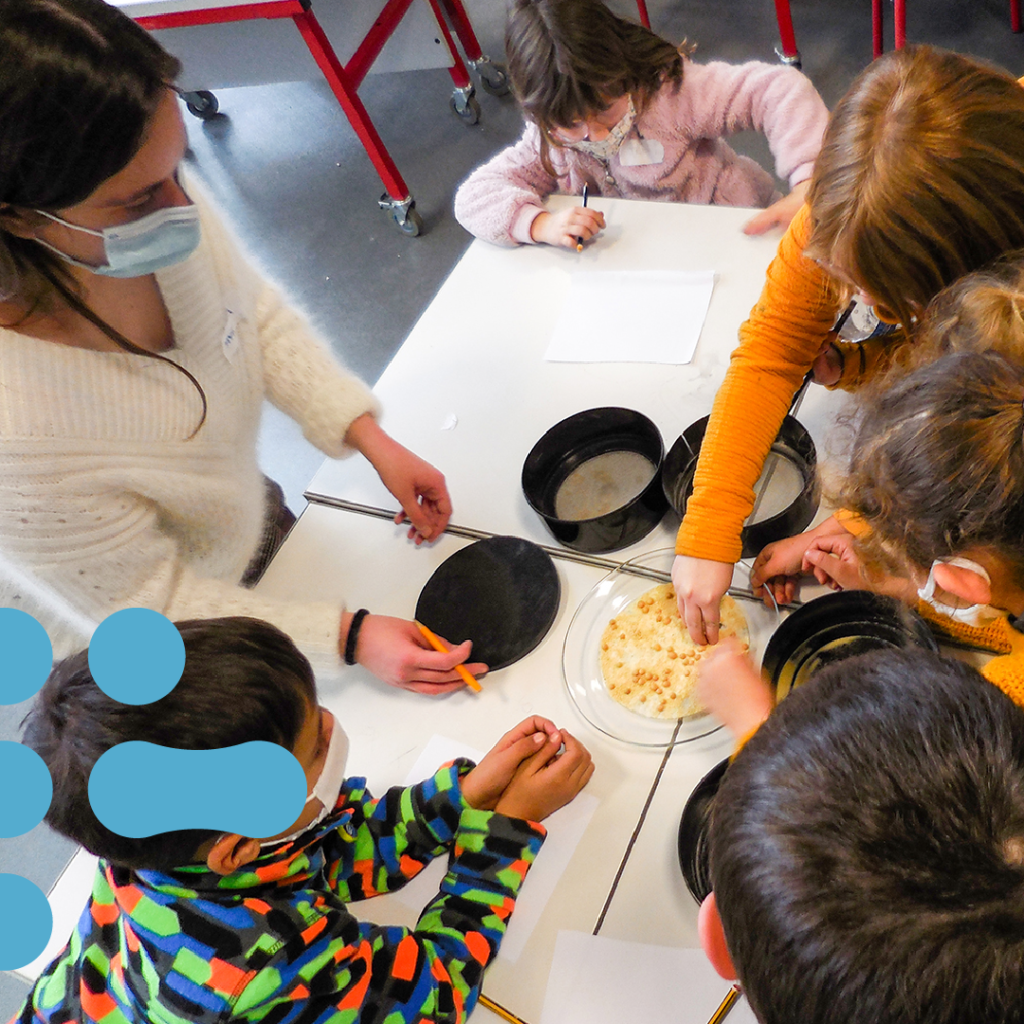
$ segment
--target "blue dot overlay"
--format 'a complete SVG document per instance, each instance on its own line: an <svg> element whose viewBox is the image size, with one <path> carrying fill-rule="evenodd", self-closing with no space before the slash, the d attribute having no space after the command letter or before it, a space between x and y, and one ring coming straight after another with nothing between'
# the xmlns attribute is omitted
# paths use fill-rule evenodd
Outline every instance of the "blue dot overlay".
<svg viewBox="0 0 1024 1024"><path fill-rule="evenodd" d="M18 742L4 741L0 743L0 779L4 780L4 792L0 806L0 837L7 838L21 835L37 826L41 822L49 807L52 797L52 783L48 768L40 756L30 748Z"/></svg>
<svg viewBox="0 0 1024 1024"><path fill-rule="evenodd" d="M0 905L3 909L3 920L7 923L0 930L0 970L11 970L21 967L35 959L43 952L52 930L52 913L47 899L38 887L19 875L0 873Z"/></svg>
<svg viewBox="0 0 1024 1024"><path fill-rule="evenodd" d="M99 820L113 831L133 839L186 828L209 829L255 837L270 836L288 830L299 815L307 797L304 770L291 752L276 744L255 741L217 750L183 750L134 741L113 747L97 761L89 781L89 800ZM115 700L132 705L147 704L168 695L178 683L185 665L184 642L174 625L159 613L145 609L126 609L109 616L95 631L88 650L90 671L97 685ZM0 970L15 970L33 961L43 952L52 932L52 913L46 897L35 884L19 875L0 873ZM44 629L33 617L17 609L0 609L0 704L18 703L30 698L44 685L53 663L52 645ZM20 743L0 742L0 777L4 786L0 802L0 838L26 833L43 819L52 799L52 782L45 764L35 752Z"/></svg>
<svg viewBox="0 0 1024 1024"><path fill-rule="evenodd" d="M90 672L97 685L108 695L122 703L137 705L156 701L171 692L179 680L185 665L185 648L181 636L171 622L158 612L142 608L132 608L116 612L103 621L96 629L90 642L88 654Z"/></svg>
<svg viewBox="0 0 1024 1024"><path fill-rule="evenodd" d="M0 704L13 704L29 699L41 688L49 673L53 659L52 646L44 627L32 616L18 609L4 608L0 610L0 649L3 653L0 675Z"/></svg>
<svg viewBox="0 0 1024 1024"><path fill-rule="evenodd" d="M269 837L289 829L299 815L306 801L306 779L302 767L291 752L275 743L256 741L214 750L182 750L140 741L122 743L106 751L96 763L89 778L89 799L95 815L106 827L123 836L139 838L179 829L209 829L252 837Z"/></svg>

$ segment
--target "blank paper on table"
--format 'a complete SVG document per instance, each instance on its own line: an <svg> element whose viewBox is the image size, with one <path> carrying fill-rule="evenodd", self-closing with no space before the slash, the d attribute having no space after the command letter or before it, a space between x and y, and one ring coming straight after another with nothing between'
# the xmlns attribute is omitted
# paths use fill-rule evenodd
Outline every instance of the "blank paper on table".
<svg viewBox="0 0 1024 1024"><path fill-rule="evenodd" d="M708 309L714 284L714 272L640 271L579 271L571 274L570 285L545 356L548 361L575 362L641 362L680 365L692 359Z"/></svg>

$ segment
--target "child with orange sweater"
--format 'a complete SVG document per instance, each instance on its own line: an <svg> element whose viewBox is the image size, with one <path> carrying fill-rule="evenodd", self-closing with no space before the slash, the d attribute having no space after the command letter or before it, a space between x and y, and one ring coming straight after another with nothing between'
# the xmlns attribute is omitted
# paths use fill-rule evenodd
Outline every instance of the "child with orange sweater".
<svg viewBox="0 0 1024 1024"><path fill-rule="evenodd" d="M753 489L793 395L809 369L820 383L847 388L860 384L907 339L907 330L894 331L880 341L849 346L835 341L829 330L853 293L869 300L881 318L910 326L941 289L1006 252L1024 246L1024 91L1011 74L970 59L925 47L909 47L874 62L860 76L832 114L813 177L808 203L792 222L769 269L763 293L740 331L740 342L715 402L676 549L673 580L684 619L694 640L717 643L720 599L731 582L733 564L741 554L740 531L754 503Z"/></svg>

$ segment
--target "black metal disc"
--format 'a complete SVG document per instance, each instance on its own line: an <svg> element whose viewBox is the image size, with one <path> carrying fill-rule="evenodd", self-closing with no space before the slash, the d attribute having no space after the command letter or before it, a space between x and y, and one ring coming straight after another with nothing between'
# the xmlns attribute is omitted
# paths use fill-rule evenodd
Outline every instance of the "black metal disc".
<svg viewBox="0 0 1024 1024"><path fill-rule="evenodd" d="M469 639L473 641L472 661L486 663L491 670L503 668L517 661L535 648L550 629L558 609L560 593L559 579L552 558L536 544L518 537L496 536L470 545L451 556L436 570L421 591L416 608L416 619L454 645Z"/></svg>
<svg viewBox="0 0 1024 1024"><path fill-rule="evenodd" d="M699 905L712 890L708 851L708 833L714 800L731 759L726 758L715 766L697 785L686 802L680 821L677 839L677 850L680 867L688 889Z"/></svg>

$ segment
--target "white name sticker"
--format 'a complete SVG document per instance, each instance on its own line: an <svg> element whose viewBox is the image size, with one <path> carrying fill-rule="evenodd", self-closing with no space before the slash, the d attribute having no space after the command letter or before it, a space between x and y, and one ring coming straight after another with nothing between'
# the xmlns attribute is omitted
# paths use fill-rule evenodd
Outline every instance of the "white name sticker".
<svg viewBox="0 0 1024 1024"><path fill-rule="evenodd" d="M238 331L239 315L229 308L226 312L226 319L222 342L222 351L229 362L234 362L238 354L239 348L239 336Z"/></svg>
<svg viewBox="0 0 1024 1024"><path fill-rule="evenodd" d="M660 164L664 159L664 148L661 142L655 139L630 138L624 141L620 147L618 155L620 164L627 167Z"/></svg>

